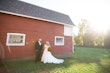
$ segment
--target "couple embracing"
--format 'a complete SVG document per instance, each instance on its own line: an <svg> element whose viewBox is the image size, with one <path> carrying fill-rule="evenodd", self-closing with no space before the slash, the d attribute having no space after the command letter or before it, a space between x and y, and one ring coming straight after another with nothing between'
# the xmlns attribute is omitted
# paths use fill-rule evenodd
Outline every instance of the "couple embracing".
<svg viewBox="0 0 110 73"><path fill-rule="evenodd" d="M51 47L49 41L46 41L45 45L44 43L44 47L41 42L42 41L41 37L35 44L36 52L36 61L40 61L39 60L44 63L50 63L59 64L64 62L64 60L62 59L58 59L52 55L51 51L50 50ZM42 54L41 56L42 47L44 49Z"/></svg>

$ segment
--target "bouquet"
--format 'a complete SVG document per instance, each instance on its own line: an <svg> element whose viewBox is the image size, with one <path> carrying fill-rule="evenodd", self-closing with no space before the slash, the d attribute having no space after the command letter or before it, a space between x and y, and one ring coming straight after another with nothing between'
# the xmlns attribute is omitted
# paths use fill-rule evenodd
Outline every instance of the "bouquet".
<svg viewBox="0 0 110 73"><path fill-rule="evenodd" d="M51 47L50 48L49 46L48 51L51 51Z"/></svg>

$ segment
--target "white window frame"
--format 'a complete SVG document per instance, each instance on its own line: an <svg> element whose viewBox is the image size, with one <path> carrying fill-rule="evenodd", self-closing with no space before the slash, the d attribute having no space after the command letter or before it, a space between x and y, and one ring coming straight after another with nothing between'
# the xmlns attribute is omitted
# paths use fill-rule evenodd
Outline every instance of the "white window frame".
<svg viewBox="0 0 110 73"><path fill-rule="evenodd" d="M7 35L6 46L24 46L25 44L25 34L17 33L7 33ZM20 37L21 35L21 39ZM18 37L17 38L17 36L18 36ZM20 42L19 43L19 41L20 41Z"/></svg>
<svg viewBox="0 0 110 73"><path fill-rule="evenodd" d="M56 42L54 42L56 46L60 46L64 45L64 37L62 36L55 36L55 40L54 41ZM62 42L61 43L57 43L57 38L61 38L62 40Z"/></svg>

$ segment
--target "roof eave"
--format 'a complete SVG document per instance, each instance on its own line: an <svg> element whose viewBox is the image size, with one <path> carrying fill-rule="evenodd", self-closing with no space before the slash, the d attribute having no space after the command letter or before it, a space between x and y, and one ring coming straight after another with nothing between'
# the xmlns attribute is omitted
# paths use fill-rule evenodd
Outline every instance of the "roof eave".
<svg viewBox="0 0 110 73"><path fill-rule="evenodd" d="M59 22L54 21L41 18L37 17L29 16L21 14L19 14L11 12L0 10L1 13L4 13L14 15L23 17L35 19L45 21L55 23L64 25L73 26L75 26L71 24L67 24Z"/></svg>

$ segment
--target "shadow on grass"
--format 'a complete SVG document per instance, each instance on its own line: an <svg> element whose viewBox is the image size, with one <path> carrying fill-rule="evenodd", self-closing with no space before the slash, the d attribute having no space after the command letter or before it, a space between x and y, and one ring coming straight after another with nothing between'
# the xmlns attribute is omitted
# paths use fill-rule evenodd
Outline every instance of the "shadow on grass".
<svg viewBox="0 0 110 73"><path fill-rule="evenodd" d="M90 68L98 68L96 69L91 69L93 70L97 70L95 71L90 71L92 72L87 71L90 73L109 73L110 71L110 63L108 58L108 60L104 59L95 59L87 57L88 58L66 58L64 63L62 64L47 64L49 63L45 64L40 62L35 63L37 62L31 61L24 61L8 62L4 62L5 66L8 70L8 73L74 73L72 72L76 73L87 73L87 72L86 70L88 69L91 70ZM86 72L82 72L84 71L80 69L84 69L85 71ZM93 64L92 66L90 65ZM77 69L76 71L74 70ZM84 68L88 68L86 69Z"/></svg>
<svg viewBox="0 0 110 73"><path fill-rule="evenodd" d="M94 68L95 66L98 70L94 73L109 73L110 71L110 59L105 58L101 59L99 58L95 59L93 58L88 57L84 58L72 58L76 61L74 62L78 62L75 64L80 64L78 65L83 64L87 64L85 65L89 64L87 65L91 64L94 64L95 65Z"/></svg>
<svg viewBox="0 0 110 73"><path fill-rule="evenodd" d="M5 66L8 70L8 73L109 73L110 71L110 50L108 51L106 51L102 49L94 49L88 48L90 49L86 48L78 48L80 49L76 49L75 53L74 53L72 58L66 58L64 63L62 64L46 64L39 62L35 63L37 62L31 61L16 61L8 62L4 62Z"/></svg>
<svg viewBox="0 0 110 73"><path fill-rule="evenodd" d="M95 48L81 47L76 47L76 50L74 54L73 53L74 58L73 59L77 62L75 63L79 65L84 64L88 66L90 64L92 64L92 69L93 67L97 69L98 70L93 72L96 73L109 73L110 71L110 50L109 49Z"/></svg>
<svg viewBox="0 0 110 73"><path fill-rule="evenodd" d="M69 59L65 59L65 62L62 64L51 64L47 63L45 64L41 62L27 61L16 61L8 62L4 62L5 66L8 70L8 73L54 73L58 72L56 73L63 72L64 72L64 70L74 64L74 62L73 61Z"/></svg>

